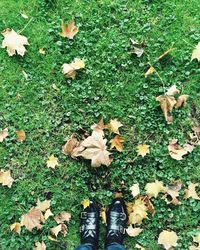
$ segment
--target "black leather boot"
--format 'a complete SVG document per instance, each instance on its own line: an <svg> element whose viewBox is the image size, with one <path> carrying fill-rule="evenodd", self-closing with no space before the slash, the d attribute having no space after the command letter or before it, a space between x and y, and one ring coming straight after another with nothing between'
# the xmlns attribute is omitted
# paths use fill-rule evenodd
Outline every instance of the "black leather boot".
<svg viewBox="0 0 200 250"><path fill-rule="evenodd" d="M97 250L98 248L99 229L99 220L100 222L99 216L100 218L99 212L99 208L97 204L93 201L90 201L90 205L81 212L80 232L81 236L81 244L85 244L91 246L93 250Z"/></svg>
<svg viewBox="0 0 200 250"><path fill-rule="evenodd" d="M124 198L115 198L112 203L109 207L106 214L107 222L106 234L105 245L107 248L110 244L111 245L114 243L122 244L124 237L126 224L127 222L127 211L125 203L123 199Z"/></svg>

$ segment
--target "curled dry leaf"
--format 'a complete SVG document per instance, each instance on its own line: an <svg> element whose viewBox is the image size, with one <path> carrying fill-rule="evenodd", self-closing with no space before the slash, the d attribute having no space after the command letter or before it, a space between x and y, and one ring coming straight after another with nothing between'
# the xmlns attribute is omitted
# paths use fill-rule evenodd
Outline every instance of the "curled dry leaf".
<svg viewBox="0 0 200 250"><path fill-rule="evenodd" d="M0 183L4 186L8 186L10 189L14 180L11 176L10 170L4 171L6 170L1 169L0 172Z"/></svg>
<svg viewBox="0 0 200 250"><path fill-rule="evenodd" d="M147 154L151 153L150 152L149 146L150 148L150 146L145 144L141 144L137 146L137 151L139 156L140 155L143 157Z"/></svg>
<svg viewBox="0 0 200 250"><path fill-rule="evenodd" d="M25 132L22 130L18 130L20 131L16 131L17 139L18 142L23 142L26 138Z"/></svg>
<svg viewBox="0 0 200 250"><path fill-rule="evenodd" d="M173 159L180 160L182 160L184 155L188 154L188 150L187 152L188 148L186 144L186 147L182 147L176 142L179 140L174 139L170 141L168 146L168 150L170 155Z"/></svg>
<svg viewBox="0 0 200 250"><path fill-rule="evenodd" d="M43 212L50 208L50 205L51 201L49 200L45 200L41 202L38 198L37 203L37 204L36 208Z"/></svg>
<svg viewBox="0 0 200 250"><path fill-rule="evenodd" d="M35 245L35 250L46 250L46 246L44 242L39 243L41 242L36 242Z"/></svg>
<svg viewBox="0 0 200 250"><path fill-rule="evenodd" d="M149 197L150 196L144 196L142 199L145 203L147 207L149 212L153 215L155 212L154 206L153 205Z"/></svg>
<svg viewBox="0 0 200 250"><path fill-rule="evenodd" d="M85 68L85 64L83 60L79 58L75 58L74 61L69 64L66 63L62 65L62 73L69 78L75 79L76 73L77 70Z"/></svg>
<svg viewBox="0 0 200 250"><path fill-rule="evenodd" d="M140 194L139 184L137 183L135 184L134 185L130 187L131 192L134 198Z"/></svg>
<svg viewBox="0 0 200 250"><path fill-rule="evenodd" d="M17 222L15 224L14 222L11 226L10 224L10 230L15 232L19 234L20 234L21 230L21 224Z"/></svg>
<svg viewBox="0 0 200 250"><path fill-rule="evenodd" d="M72 39L73 39L76 34L78 33L78 29L75 25L75 24L74 20L72 20L67 24L69 25L65 25L63 21L62 20L61 27L62 31L60 35L65 38Z"/></svg>
<svg viewBox="0 0 200 250"><path fill-rule="evenodd" d="M165 200L167 204L170 204L171 203L175 205L178 205L179 203L178 196L179 198L179 192L182 186L182 182L180 181L175 181L171 184L166 186L165 189L165 195L161 198Z"/></svg>
<svg viewBox="0 0 200 250"><path fill-rule="evenodd" d="M111 163L110 154L112 154L108 151L107 150L106 142L108 141L101 136L102 135L96 134L92 136L90 136L83 141L82 141L81 145L86 148L85 150L80 153L80 157L81 156L86 159L90 159L91 161L91 166L98 167L101 165L104 165L109 166Z"/></svg>
<svg viewBox="0 0 200 250"><path fill-rule="evenodd" d="M25 226L30 232L36 227L37 229L41 229L42 228L42 224L41 224L44 220L42 213L38 208L33 208L35 207L31 208L27 214L22 215L21 222L21 226Z"/></svg>
<svg viewBox="0 0 200 250"><path fill-rule="evenodd" d="M5 138L9 135L8 132L8 128L6 128L1 131L0 132L0 142L3 142Z"/></svg>
<svg viewBox="0 0 200 250"><path fill-rule="evenodd" d="M44 215L44 220L46 221L49 217L54 215L51 211L50 209L47 209Z"/></svg>
<svg viewBox="0 0 200 250"><path fill-rule="evenodd" d="M145 46L143 42L141 43L137 43L139 42L132 40L134 39L130 39L131 43L133 46L133 52L132 53L137 55L138 58L142 56L143 55Z"/></svg>
<svg viewBox="0 0 200 250"><path fill-rule="evenodd" d="M116 134L120 134L119 129L119 128L123 126L123 124L116 119L111 119L109 123L106 125L105 124L105 128L106 128L111 132L115 133Z"/></svg>
<svg viewBox="0 0 200 250"><path fill-rule="evenodd" d="M56 236L56 239L57 237L60 231L61 232L62 232L65 237L67 233L67 226L64 224L59 224L59 225L53 228L50 229L52 230L50 230L52 234Z"/></svg>
<svg viewBox="0 0 200 250"><path fill-rule="evenodd" d="M85 199L80 203L83 205L83 209L87 208L87 206L88 208L90 204L90 200L86 199Z"/></svg>
<svg viewBox="0 0 200 250"><path fill-rule="evenodd" d="M81 146L79 141L77 139L75 134L72 134L70 138L63 147L63 148L62 152L66 155L68 155L72 157L72 158L76 158L81 152L82 151L84 150L84 147Z"/></svg>
<svg viewBox="0 0 200 250"><path fill-rule="evenodd" d="M156 180L156 181L151 183L147 183L145 187L146 193L148 196L156 198L160 192L164 192L165 190L165 188L162 181L160 181Z"/></svg>
<svg viewBox="0 0 200 250"><path fill-rule="evenodd" d="M191 60L196 59L199 61L200 61L200 42L199 42L193 51L192 54Z"/></svg>
<svg viewBox="0 0 200 250"><path fill-rule="evenodd" d="M187 104L187 100L189 96L190 95L180 95L177 99L177 101L175 107L177 109L183 106L184 108Z"/></svg>
<svg viewBox="0 0 200 250"><path fill-rule="evenodd" d="M176 102L175 98L172 96L158 96L157 98L156 96L156 101L160 102L160 105L164 115L165 119L167 122L169 124L173 122L173 118L171 114L172 111L174 106L175 106Z"/></svg>
<svg viewBox="0 0 200 250"><path fill-rule="evenodd" d="M71 214L64 211L61 212L61 213L54 217L54 218L57 223L58 224L62 223L66 221L67 222L69 222L71 218Z"/></svg>
<svg viewBox="0 0 200 250"><path fill-rule="evenodd" d="M138 228L133 228L131 224L126 230L126 231L129 236L134 237L138 236L143 230L144 229Z"/></svg>
<svg viewBox="0 0 200 250"><path fill-rule="evenodd" d="M159 234L158 243L159 244L163 245L163 247L167 250L171 248L171 247L175 247L179 244L177 244L178 238L177 234L173 231L170 231L164 230Z"/></svg>
<svg viewBox="0 0 200 250"><path fill-rule="evenodd" d="M48 158L47 162L47 166L48 168L52 168L55 169L55 168L58 164L58 158L53 155L52 155Z"/></svg>
<svg viewBox="0 0 200 250"><path fill-rule="evenodd" d="M124 140L120 135L116 135L113 139L110 140L110 145L111 143L110 149L116 148L117 151L122 152L123 148L122 142L123 144Z"/></svg>
<svg viewBox="0 0 200 250"><path fill-rule="evenodd" d="M197 193L196 190L196 189L199 185L199 183L190 183L187 190L186 188L185 190L185 194L184 198L187 199L191 197L192 198L198 200L200 200L200 198Z"/></svg>
<svg viewBox="0 0 200 250"><path fill-rule="evenodd" d="M152 74L156 71L154 67L152 66L150 66L150 67L145 74L145 78Z"/></svg>
<svg viewBox="0 0 200 250"><path fill-rule="evenodd" d="M9 56L12 56L16 54L16 53L22 56L24 56L26 49L24 45L29 45L28 41L26 37L18 34L12 29L7 29L3 31L2 34L4 37L4 39L2 43L2 48L6 48L7 46L7 51Z"/></svg>

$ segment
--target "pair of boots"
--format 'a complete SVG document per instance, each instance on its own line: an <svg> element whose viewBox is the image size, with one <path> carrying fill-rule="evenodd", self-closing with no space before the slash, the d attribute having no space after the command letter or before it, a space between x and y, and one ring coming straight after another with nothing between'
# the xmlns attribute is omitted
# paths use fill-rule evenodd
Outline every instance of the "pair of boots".
<svg viewBox="0 0 200 250"><path fill-rule="evenodd" d="M124 237L127 220L127 212L125 203L123 198L117 198L112 201L106 212L106 217L107 223L106 227L105 248L108 249L124 249L122 245ZM98 205L94 201L90 201L90 205L86 208L85 208L81 214L80 230L81 238L81 246L78 247L77 250L85 249L98 250L99 227L100 221L100 214Z"/></svg>

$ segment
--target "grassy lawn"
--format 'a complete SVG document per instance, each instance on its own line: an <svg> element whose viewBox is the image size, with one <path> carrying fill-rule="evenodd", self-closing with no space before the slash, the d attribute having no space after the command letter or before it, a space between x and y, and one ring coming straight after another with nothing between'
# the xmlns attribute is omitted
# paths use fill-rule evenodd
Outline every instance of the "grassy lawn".
<svg viewBox="0 0 200 250"><path fill-rule="evenodd" d="M113 193L120 188L120 183L124 181L126 188L123 195L128 202L133 199L129 188L138 181L143 194L145 184L159 179L167 184L174 180L182 180L181 202L180 206L168 205L160 198L152 199L156 212L154 216L149 215L142 224L143 232L135 238L126 237L125 245L128 250L133 250L136 242L149 250L164 249L157 244L158 234L165 229L175 230L179 237L177 250L187 250L192 243L192 236L199 224L200 203L193 199L183 200L184 189L191 182L198 182L200 178L200 146L181 161L176 161L169 156L167 148L170 139L177 138L182 145L191 132L194 123L200 123L200 104L199 65L197 60L190 61L193 49L200 40L199 19L199 0L162 0L158 1L144 0L76 0L72 1L56 0L0 0L0 31L8 27L18 31L23 30L22 34L28 38L30 44L24 57L17 56L9 57L5 49L0 49L0 130L9 127L10 136L0 145L0 156L1 168L10 170L15 181L11 188L0 186L0 250L32 250L36 241L45 241L48 250L73 249L79 242L78 230L79 224L80 203L84 198L93 197L103 206L108 205L112 199ZM107 121L116 118L125 125L120 130L126 140L122 154L113 150L114 160L109 167L91 168L89 161L82 160L76 161L62 154L62 147L71 134L83 128L89 131L92 124L98 122L102 116ZM56 226L53 219L48 220L41 231L35 230L31 233L23 228L20 236L11 232L9 226L20 219L39 199L51 198L52 210L56 214L64 210L72 213L72 219L69 224L69 231L67 237L59 236L57 242L48 240L49 228ZM186 108L173 111L174 121L172 125L167 125L155 97L174 84L185 94L190 95ZM76 57L84 58L86 65L85 71L79 72L75 80L65 78L61 72L62 63L69 63ZM67 23L73 16L80 31L72 41L59 36L61 19ZM148 62L152 62L165 51L172 47L176 49L159 63L156 64L156 68L163 80L164 86L155 73L145 79L144 74L149 67ZM146 45L145 54L139 59L131 53L130 38L140 41L144 41ZM151 153L145 157L137 157L136 146L142 142L150 145ZM53 154L58 157L60 165L54 170L46 168L46 160ZM27 138L24 143L16 142L15 130L25 130ZM47 54L43 55L38 53L39 48L45 48ZM30 18L23 19L20 14L23 10ZM28 74L28 79L24 78L23 71ZM105 233L102 229L101 237L102 241ZM16 97L20 94L21 98Z"/></svg>

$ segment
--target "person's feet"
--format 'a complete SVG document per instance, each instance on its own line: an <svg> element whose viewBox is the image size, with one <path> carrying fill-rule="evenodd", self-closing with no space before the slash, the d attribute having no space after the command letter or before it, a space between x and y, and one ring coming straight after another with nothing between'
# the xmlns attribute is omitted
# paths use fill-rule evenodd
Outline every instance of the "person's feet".
<svg viewBox="0 0 200 250"><path fill-rule="evenodd" d="M109 207L106 214L107 221L106 236L105 243L106 247L114 243L122 244L125 232L125 229L127 221L127 215L126 206L124 201L123 198L115 198L112 203Z"/></svg>
<svg viewBox="0 0 200 250"><path fill-rule="evenodd" d="M90 205L82 211L81 216L80 228L81 240L81 244L86 244L91 246L93 250L97 250L98 248L99 227L99 210L98 206L94 201L90 201Z"/></svg>

